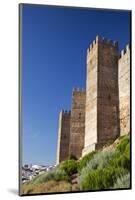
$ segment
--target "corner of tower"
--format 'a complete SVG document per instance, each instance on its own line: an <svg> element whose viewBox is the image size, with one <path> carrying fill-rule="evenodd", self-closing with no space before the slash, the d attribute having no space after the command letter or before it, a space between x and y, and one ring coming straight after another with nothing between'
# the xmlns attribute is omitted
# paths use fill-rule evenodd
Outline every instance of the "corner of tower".
<svg viewBox="0 0 135 200"><path fill-rule="evenodd" d="M118 41L114 41L110 39L105 38L98 35L97 35L95 39L94 41L93 39L93 43L92 41L87 49L87 65L90 59L91 54L92 55L95 50L96 46L97 48L99 44L102 45L109 45L111 47L116 48L117 51L118 49Z"/></svg>
<svg viewBox="0 0 135 200"><path fill-rule="evenodd" d="M87 63L91 54L92 54L93 50L95 50L96 47L98 43L99 37L100 36L96 36L96 39L92 41L87 49Z"/></svg>
<svg viewBox="0 0 135 200"><path fill-rule="evenodd" d="M130 52L130 46L131 45L127 44L125 49L124 49L120 52L119 59L119 60L123 59L123 58L126 54Z"/></svg>

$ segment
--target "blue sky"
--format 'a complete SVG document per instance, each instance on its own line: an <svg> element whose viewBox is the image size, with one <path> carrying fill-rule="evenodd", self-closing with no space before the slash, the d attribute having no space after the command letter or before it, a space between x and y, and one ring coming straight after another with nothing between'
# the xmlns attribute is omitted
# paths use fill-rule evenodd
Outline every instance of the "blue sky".
<svg viewBox="0 0 135 200"><path fill-rule="evenodd" d="M69 110L71 106L71 95L73 87L85 87L86 71L86 50L90 43L95 39L96 35L99 35L110 39L119 41L120 50L124 48L126 44L130 42L130 15L129 11L113 11L89 9L60 8L56 7L51 7L27 5L23 5L22 16L22 95L22 135L23 139L22 143L23 147L22 149L23 163L34 164L55 164L56 156L58 121L59 113L61 109Z"/></svg>

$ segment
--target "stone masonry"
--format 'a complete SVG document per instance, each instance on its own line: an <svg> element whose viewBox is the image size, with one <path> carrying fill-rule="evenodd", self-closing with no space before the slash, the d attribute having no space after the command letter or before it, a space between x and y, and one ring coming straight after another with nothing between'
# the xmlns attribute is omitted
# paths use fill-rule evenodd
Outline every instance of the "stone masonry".
<svg viewBox="0 0 135 200"><path fill-rule="evenodd" d="M79 90L73 90L72 95L72 109L71 116L70 139L69 154L75 156L76 158L80 158L82 154L82 149L84 148L84 144L85 128L85 102L86 94L84 90L77 89Z"/></svg>
<svg viewBox="0 0 135 200"><path fill-rule="evenodd" d="M122 50L121 53L119 61L119 88L120 106L120 134L122 135L124 134L128 134L130 129L130 50L129 45L127 45L125 50Z"/></svg>
<svg viewBox="0 0 135 200"><path fill-rule="evenodd" d="M78 159L88 153L94 150L102 148L108 141L114 140L119 136L130 132L130 49L128 45L125 50L122 51L119 57L118 42L114 42L97 36L95 40L91 44L87 50L86 69L86 91L82 90L73 90L72 95L72 108L71 113L65 113L61 112L59 122L58 142L57 151L57 164L62 161L67 159L71 155L75 156Z"/></svg>
<svg viewBox="0 0 135 200"><path fill-rule="evenodd" d="M61 111L59 115L59 125L58 136L57 153L57 158L56 162L57 164L64 160L68 159L69 155L69 146L70 130L70 126L71 114L70 110L69 112L65 111Z"/></svg>
<svg viewBox="0 0 135 200"><path fill-rule="evenodd" d="M97 36L96 39L90 47L87 52L87 67L86 94L87 92L86 101L86 106L85 137L85 146L83 150L83 156L89 152L102 147L108 140L116 139L119 135L119 106L118 83L118 43L103 39Z"/></svg>

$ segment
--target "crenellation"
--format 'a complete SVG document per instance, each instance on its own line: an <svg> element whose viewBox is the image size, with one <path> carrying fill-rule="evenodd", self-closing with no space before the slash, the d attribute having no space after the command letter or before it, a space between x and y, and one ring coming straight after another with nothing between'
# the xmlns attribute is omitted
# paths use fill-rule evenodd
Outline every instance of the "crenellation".
<svg viewBox="0 0 135 200"><path fill-rule="evenodd" d="M94 39L87 49L87 54L89 55L91 53L91 49L92 51L95 46L96 44L97 46L97 38L95 41ZM97 35L97 37L98 37L98 36Z"/></svg>
<svg viewBox="0 0 135 200"><path fill-rule="evenodd" d="M122 58L124 56L125 52L125 50L122 50L120 55L122 55L120 57Z"/></svg>
<svg viewBox="0 0 135 200"><path fill-rule="evenodd" d="M119 57L119 59L123 59L123 56L128 55L126 54L130 52L130 46L131 45L127 44L125 49L121 50Z"/></svg>
<svg viewBox="0 0 135 200"><path fill-rule="evenodd" d="M85 89L83 88L73 88L72 93L80 92L81 93L85 93Z"/></svg>
<svg viewBox="0 0 135 200"><path fill-rule="evenodd" d="M118 47L118 41L114 41L113 44L114 42L114 46Z"/></svg>
<svg viewBox="0 0 135 200"><path fill-rule="evenodd" d="M95 39L92 44L93 44L93 48L96 43Z"/></svg>
<svg viewBox="0 0 135 200"><path fill-rule="evenodd" d="M89 51L90 52L92 50L93 46L93 44L90 44Z"/></svg>
<svg viewBox="0 0 135 200"><path fill-rule="evenodd" d="M62 115L70 115L71 113L70 109L69 111L65 110L62 110Z"/></svg>
<svg viewBox="0 0 135 200"><path fill-rule="evenodd" d="M130 51L130 45L128 43L126 46L126 52Z"/></svg>
<svg viewBox="0 0 135 200"><path fill-rule="evenodd" d="M118 47L118 41L114 41L110 39L104 38L105 37L96 36L96 43L101 42L105 44L109 44L107 45Z"/></svg>
<svg viewBox="0 0 135 200"><path fill-rule="evenodd" d="M88 47L87 50L87 56L89 53L90 49Z"/></svg>
<svg viewBox="0 0 135 200"><path fill-rule="evenodd" d="M97 46L100 44L104 45L108 45L108 47L112 47L113 48L118 49L118 41L114 41L103 37L97 35L95 40L93 40L89 46L89 48L87 48L87 58L86 63L88 64L89 61L92 54L93 56L94 52L95 51L97 50Z"/></svg>
<svg viewBox="0 0 135 200"><path fill-rule="evenodd" d="M96 44L101 38L98 34L96 37Z"/></svg>

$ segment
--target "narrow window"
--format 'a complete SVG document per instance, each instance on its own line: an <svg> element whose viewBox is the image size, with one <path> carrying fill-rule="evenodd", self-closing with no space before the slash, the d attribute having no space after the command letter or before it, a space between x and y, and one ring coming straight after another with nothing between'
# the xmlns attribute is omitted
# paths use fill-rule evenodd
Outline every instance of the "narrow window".
<svg viewBox="0 0 135 200"><path fill-rule="evenodd" d="M81 117L81 113L79 113L79 120Z"/></svg>
<svg viewBox="0 0 135 200"><path fill-rule="evenodd" d="M111 99L111 95L109 93L108 98L110 101Z"/></svg>

